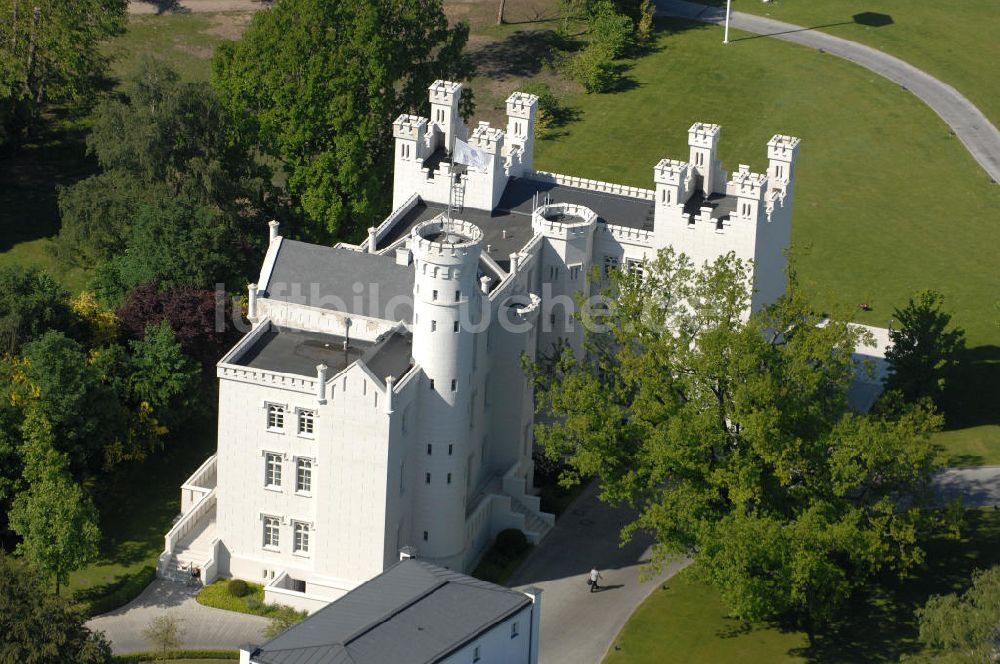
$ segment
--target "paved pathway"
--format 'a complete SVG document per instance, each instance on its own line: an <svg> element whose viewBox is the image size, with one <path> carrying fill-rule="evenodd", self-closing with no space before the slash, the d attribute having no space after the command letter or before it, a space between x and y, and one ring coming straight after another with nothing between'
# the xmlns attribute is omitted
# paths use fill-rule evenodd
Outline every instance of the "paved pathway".
<svg viewBox="0 0 1000 664"><path fill-rule="evenodd" d="M163 615L175 616L180 619L182 649L236 649L249 642L258 644L263 642L262 630L270 623L266 618L212 608L198 604L194 598L195 589L167 581L155 580L132 602L116 610L93 618L86 624L91 629L103 631L110 640L116 654L151 650L155 648L141 635L154 618Z"/></svg>
<svg viewBox="0 0 1000 664"><path fill-rule="evenodd" d="M922 100L946 122L994 182L1000 182L1000 131L967 99L952 87L897 58L867 46L808 28L740 12L732 12L730 26L748 32L780 39L818 49L860 65L904 87ZM715 24L724 24L725 9L679 0L654 0L658 14L682 17ZM731 40L729 47L743 40L755 37L746 37Z"/></svg>
<svg viewBox="0 0 1000 664"><path fill-rule="evenodd" d="M511 585L521 589L534 585L543 589L542 598L540 660L541 664L595 664L601 661L627 620L642 601L668 578L687 565L688 561L675 562L653 579L644 581L640 578L643 565L649 558L649 538L639 538L623 548L619 547L617 534L623 526L635 518L631 510L611 508L597 499L597 483L588 487L560 519L555 527L511 580ZM585 582L593 566L601 570L603 590L591 594Z"/></svg>
<svg viewBox="0 0 1000 664"><path fill-rule="evenodd" d="M946 469L939 474L935 480L939 496L944 499L961 498L965 507L978 508L1000 507L1000 466L983 466L981 467L957 468Z"/></svg>

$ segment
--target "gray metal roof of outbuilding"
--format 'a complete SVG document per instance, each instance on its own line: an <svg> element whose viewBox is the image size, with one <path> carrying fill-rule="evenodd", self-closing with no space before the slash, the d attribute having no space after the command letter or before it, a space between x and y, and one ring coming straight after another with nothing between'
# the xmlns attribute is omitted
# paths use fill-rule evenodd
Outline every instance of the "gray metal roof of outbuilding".
<svg viewBox="0 0 1000 664"><path fill-rule="evenodd" d="M398 265L393 257L366 253L343 248L335 248L286 239L282 239L266 289L266 297L272 300L285 301L387 320L411 322L413 309L412 298L414 276L412 265Z"/></svg>
<svg viewBox="0 0 1000 664"><path fill-rule="evenodd" d="M409 558L398 563L283 633L252 653L251 662L262 664L430 664L443 658L531 604L531 600L524 594Z"/></svg>

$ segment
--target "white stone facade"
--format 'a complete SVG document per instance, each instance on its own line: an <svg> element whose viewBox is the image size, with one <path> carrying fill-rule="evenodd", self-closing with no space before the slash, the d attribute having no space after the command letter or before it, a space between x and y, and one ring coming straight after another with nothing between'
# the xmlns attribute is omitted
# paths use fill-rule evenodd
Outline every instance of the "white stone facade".
<svg viewBox="0 0 1000 664"><path fill-rule="evenodd" d="M574 294L591 289L590 269L638 269L662 247L671 246L700 264L731 251L753 263L754 311L783 293L798 139L777 134L768 145L769 172L757 175L744 166L727 175L717 158L719 126L697 123L689 130L689 161L662 160L654 167L652 191L533 170L535 97L517 92L508 99L506 131L481 123L469 134L458 113L460 84L439 81L430 88L431 119L403 114L395 123L394 212L359 246L317 247L281 238L276 223L258 282L249 289L251 332L220 361L218 453L185 484L184 514L167 536L159 573L169 577L198 566L204 580L230 575L268 584L267 599L313 610L381 572L406 549L439 566L469 572L500 529L519 528L537 542L555 523L532 493L533 396L520 364L564 340L579 350L584 334L569 316ZM489 156L486 173L451 163L450 145L464 139ZM374 300L392 295L409 297L402 308Z"/></svg>

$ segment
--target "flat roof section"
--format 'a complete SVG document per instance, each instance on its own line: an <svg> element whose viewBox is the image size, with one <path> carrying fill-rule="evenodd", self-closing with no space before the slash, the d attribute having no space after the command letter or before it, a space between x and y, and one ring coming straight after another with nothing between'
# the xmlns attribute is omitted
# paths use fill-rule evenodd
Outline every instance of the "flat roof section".
<svg viewBox="0 0 1000 664"><path fill-rule="evenodd" d="M373 346L372 342L350 340L346 352L343 347L345 338L337 335L317 333L291 329L280 329L273 326L259 337L254 344L231 362L236 365L269 371L316 377L316 366L322 363L327 364L331 377L362 357L365 351Z"/></svg>
<svg viewBox="0 0 1000 664"><path fill-rule="evenodd" d="M600 192L526 178L512 178L508 183L498 207L510 211L531 215L536 193L538 205L549 203L567 203L585 206L597 214L599 222L642 230L652 231L654 227L654 205L652 201L616 194Z"/></svg>
<svg viewBox="0 0 1000 664"><path fill-rule="evenodd" d="M712 207L711 218L719 220L729 218L731 214L736 208L738 201L737 197L719 193L714 193L707 197L700 191L696 191L688 200L685 204L684 209L684 213L699 216L702 206Z"/></svg>

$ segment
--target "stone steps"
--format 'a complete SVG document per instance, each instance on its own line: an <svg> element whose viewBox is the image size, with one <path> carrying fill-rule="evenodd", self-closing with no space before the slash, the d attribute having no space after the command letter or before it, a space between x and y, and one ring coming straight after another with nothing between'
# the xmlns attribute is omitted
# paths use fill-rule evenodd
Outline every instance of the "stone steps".
<svg viewBox="0 0 1000 664"><path fill-rule="evenodd" d="M551 526L533 511L512 496L511 501L511 506L514 511L523 515L525 522L525 533L532 542L536 544L542 540L552 528Z"/></svg>

